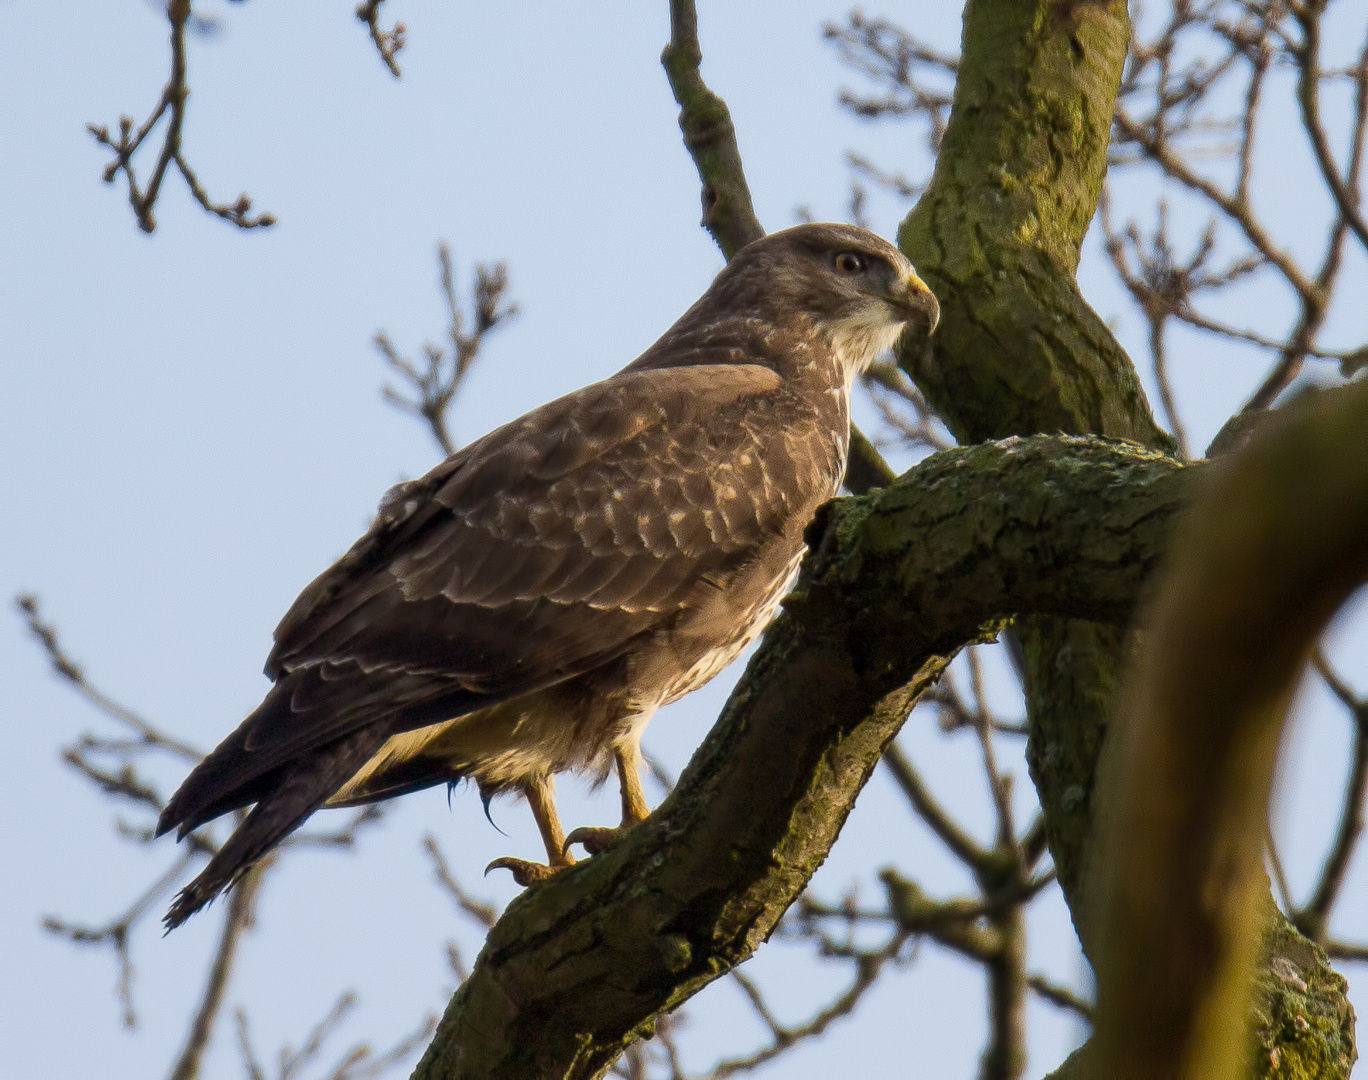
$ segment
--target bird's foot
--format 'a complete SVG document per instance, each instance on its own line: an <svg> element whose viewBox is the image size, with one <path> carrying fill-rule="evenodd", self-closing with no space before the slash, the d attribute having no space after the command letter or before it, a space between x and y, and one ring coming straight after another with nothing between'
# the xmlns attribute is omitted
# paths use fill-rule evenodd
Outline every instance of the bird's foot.
<svg viewBox="0 0 1368 1080"><path fill-rule="evenodd" d="M572 864L569 860L559 865L550 865L509 857L502 857L491 862L485 869L485 876L494 869L506 869L511 872L516 883L524 888L549 879Z"/></svg>
<svg viewBox="0 0 1368 1080"><path fill-rule="evenodd" d="M566 837L563 850L568 851L570 847L576 844L581 844L589 855L597 855L606 851L618 842L633 826L626 825L615 828L593 827L581 827L574 830Z"/></svg>

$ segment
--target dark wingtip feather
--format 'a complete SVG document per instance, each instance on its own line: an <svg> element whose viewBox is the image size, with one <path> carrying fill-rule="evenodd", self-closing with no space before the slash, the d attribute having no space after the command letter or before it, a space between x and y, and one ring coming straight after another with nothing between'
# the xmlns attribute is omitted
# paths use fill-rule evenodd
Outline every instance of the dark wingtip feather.
<svg viewBox="0 0 1368 1080"><path fill-rule="evenodd" d="M205 881L203 873L179 892L162 921L165 928L163 937L180 926L198 911L211 904L228 883L224 881L214 882Z"/></svg>
<svg viewBox="0 0 1368 1080"><path fill-rule="evenodd" d="M316 810L330 796L374 753L388 736L387 729L359 731L341 742L314 752L310 758L299 762L273 782L273 790L265 794L196 878L178 894L164 920L168 931L178 926L213 899L263 857ZM199 824L192 814L182 824L182 832Z"/></svg>

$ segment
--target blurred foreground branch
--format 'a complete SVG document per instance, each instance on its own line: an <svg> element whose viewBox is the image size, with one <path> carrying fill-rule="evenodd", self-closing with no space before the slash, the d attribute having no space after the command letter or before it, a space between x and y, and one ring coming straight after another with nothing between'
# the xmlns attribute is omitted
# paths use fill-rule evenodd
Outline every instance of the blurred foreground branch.
<svg viewBox="0 0 1368 1080"><path fill-rule="evenodd" d="M1175 538L1170 567L1154 606L1119 736L1126 744L1113 807L1104 813L1105 843L1114 856L1099 866L1103 948L1099 962L1098 1077L1237 1079L1247 1074L1249 997L1266 904L1263 845L1274 762L1291 695L1321 629L1352 591L1368 580L1368 383L1325 395L1287 410L1242 453L1212 470ZM1314 1015L1320 1037L1339 1046L1338 1075L1346 1075L1355 1055L1351 1019L1340 1018L1340 1030L1324 1030ZM1311 1047L1316 1060L1334 1064L1334 1053Z"/></svg>

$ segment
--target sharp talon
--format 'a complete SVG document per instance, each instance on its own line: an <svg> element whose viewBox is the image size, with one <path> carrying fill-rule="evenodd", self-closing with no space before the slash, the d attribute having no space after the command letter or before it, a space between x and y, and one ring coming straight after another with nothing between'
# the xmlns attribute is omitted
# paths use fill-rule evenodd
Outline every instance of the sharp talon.
<svg viewBox="0 0 1368 1080"><path fill-rule="evenodd" d="M574 830L568 835L563 847L563 852L568 850L573 844L581 844L590 855L597 855L606 851L616 843L627 830L626 828L612 828L582 827Z"/></svg>
<svg viewBox="0 0 1368 1080"><path fill-rule="evenodd" d="M520 886L526 888L538 882L547 880L565 867L555 867L510 857L502 857L491 862L485 869L485 877L493 869L506 869L511 872L516 883Z"/></svg>
<svg viewBox="0 0 1368 1080"><path fill-rule="evenodd" d="M502 835L507 836L507 834L493 821L490 809L491 802L494 795L493 791L486 792L481 790L481 800L483 805L484 813L488 822ZM448 793L448 801L450 804L450 787Z"/></svg>

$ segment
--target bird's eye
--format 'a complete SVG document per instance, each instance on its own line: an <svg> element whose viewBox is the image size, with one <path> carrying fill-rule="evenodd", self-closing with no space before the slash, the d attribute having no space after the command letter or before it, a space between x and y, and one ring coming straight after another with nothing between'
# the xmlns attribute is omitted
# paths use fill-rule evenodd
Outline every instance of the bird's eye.
<svg viewBox="0 0 1368 1080"><path fill-rule="evenodd" d="M866 260L861 254L851 251L844 251L837 254L834 259L834 267L837 273L846 276L851 276L865 272L867 265Z"/></svg>

